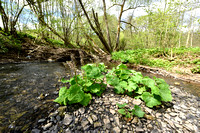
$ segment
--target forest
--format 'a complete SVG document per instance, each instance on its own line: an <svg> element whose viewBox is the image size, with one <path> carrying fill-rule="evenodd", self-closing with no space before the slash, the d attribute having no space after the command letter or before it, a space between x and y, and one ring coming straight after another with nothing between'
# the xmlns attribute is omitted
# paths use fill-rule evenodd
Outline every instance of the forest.
<svg viewBox="0 0 200 133"><path fill-rule="evenodd" d="M74 132L112 132L116 133L125 132L198 132L200 126L198 121L200 118L199 107L200 85L200 0L194 0L76 0L0 0L0 110L0 132L31 132L35 133L46 132L65 132L69 133Z"/></svg>

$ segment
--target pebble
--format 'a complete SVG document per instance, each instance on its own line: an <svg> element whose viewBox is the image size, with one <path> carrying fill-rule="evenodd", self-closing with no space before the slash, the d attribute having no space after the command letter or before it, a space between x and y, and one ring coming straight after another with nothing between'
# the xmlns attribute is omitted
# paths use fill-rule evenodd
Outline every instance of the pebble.
<svg viewBox="0 0 200 133"><path fill-rule="evenodd" d="M63 124L67 126L73 121L73 117L71 115L67 114L66 114L63 121Z"/></svg>
<svg viewBox="0 0 200 133"><path fill-rule="evenodd" d="M51 121L50 123L48 123L42 127L44 128L42 129L46 130L52 126L52 125Z"/></svg>
<svg viewBox="0 0 200 133"><path fill-rule="evenodd" d="M34 133L44 132L49 132L53 133L60 132L68 133L79 132L93 133L100 132L111 133L109 132L118 133L122 132L125 133L130 133L134 132L139 133L159 133L161 132L166 133L171 132L184 133L188 133L192 132L197 133L199 132L199 124L200 116L199 105L200 98L189 94L175 87L171 87L172 91L172 95L175 95L172 102L167 103L154 109L146 107L144 102L139 99L134 99L128 96L124 95L119 95L110 93L109 91L104 93L101 97L93 97L94 99L88 107L81 107L78 109L74 109L74 111L70 111L70 109L65 106L59 107L56 111L49 113L48 117L38 120L38 124L37 128L31 130ZM134 108L134 105L139 105L142 109L146 113L144 118L139 118L135 116L129 119L123 117L117 112L118 108L115 103L125 103L130 104L126 107Z"/></svg>

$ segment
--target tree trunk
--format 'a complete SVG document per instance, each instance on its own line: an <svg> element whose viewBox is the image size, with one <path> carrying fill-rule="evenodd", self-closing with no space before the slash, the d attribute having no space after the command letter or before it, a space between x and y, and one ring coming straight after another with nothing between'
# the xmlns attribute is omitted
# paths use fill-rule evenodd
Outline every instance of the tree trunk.
<svg viewBox="0 0 200 133"><path fill-rule="evenodd" d="M110 50L112 46L111 45L111 41L109 29L107 16L106 9L106 5L105 0L103 0L104 12L104 17L106 26L107 36L108 41L108 45L110 48Z"/></svg>
<svg viewBox="0 0 200 133"><path fill-rule="evenodd" d="M92 29L97 35L104 47L107 53L111 54L112 51L109 47L107 42L104 37L102 32L101 29L98 19L98 15L96 14L95 16L94 10L92 10L95 23L95 24L97 28L94 27L86 11L84 6L83 5L82 1L80 0L79 1L79 2L83 11L84 11L84 15L85 14L90 26Z"/></svg>
<svg viewBox="0 0 200 133"><path fill-rule="evenodd" d="M118 21L117 33L116 38L116 43L115 50L117 50L119 46L120 30L121 24L121 19L123 12L123 10L126 0L123 0L123 2L121 6L120 4L121 8L121 9Z"/></svg>

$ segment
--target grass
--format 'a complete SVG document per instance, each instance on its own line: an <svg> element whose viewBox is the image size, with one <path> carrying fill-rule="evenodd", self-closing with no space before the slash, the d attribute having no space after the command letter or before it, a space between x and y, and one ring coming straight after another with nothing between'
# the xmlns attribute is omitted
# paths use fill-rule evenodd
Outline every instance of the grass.
<svg viewBox="0 0 200 133"><path fill-rule="evenodd" d="M190 48L180 47L182 48L173 48L173 58L171 59L169 55L170 55L170 49L161 50L159 49L145 49L129 50L116 52L112 53L112 59L120 61L125 63L129 63L139 65L144 65L148 66L155 67L163 68L167 70L171 70L176 66L188 67L189 66L194 68L194 70L191 69L191 72L193 72L197 73L200 63L200 47Z"/></svg>

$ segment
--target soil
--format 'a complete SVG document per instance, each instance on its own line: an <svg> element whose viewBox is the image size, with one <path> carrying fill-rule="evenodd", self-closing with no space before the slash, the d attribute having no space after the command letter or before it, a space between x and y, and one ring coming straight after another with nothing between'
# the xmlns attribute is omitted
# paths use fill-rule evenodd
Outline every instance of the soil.
<svg viewBox="0 0 200 133"><path fill-rule="evenodd" d="M20 51L11 50L7 53L6 54L2 53L0 55L0 63L11 63L31 61L46 61L53 62L51 61L63 62L75 60L77 64L77 65L82 64L84 64L84 61L91 60L94 58L89 54L84 51L85 50L78 49L60 48L52 47L54 46L42 45L34 44L34 42L29 39L27 39L22 45L22 47Z"/></svg>

